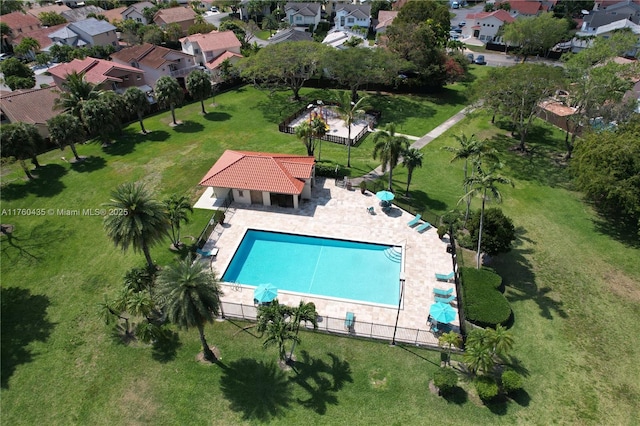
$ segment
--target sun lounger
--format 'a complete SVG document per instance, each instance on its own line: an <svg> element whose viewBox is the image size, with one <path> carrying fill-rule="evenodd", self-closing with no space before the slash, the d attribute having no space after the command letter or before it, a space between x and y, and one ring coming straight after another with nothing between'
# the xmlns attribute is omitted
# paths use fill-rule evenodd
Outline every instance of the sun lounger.
<svg viewBox="0 0 640 426"><path fill-rule="evenodd" d="M452 287L446 290L437 288L435 288L433 289L435 295L440 296L446 296L444 297L451 295L454 289Z"/></svg>
<svg viewBox="0 0 640 426"><path fill-rule="evenodd" d="M432 225L428 222L424 222L424 223L417 227L416 229L418 232L422 232L430 228L431 228Z"/></svg>
<svg viewBox="0 0 640 426"><path fill-rule="evenodd" d="M414 219L411 220L406 224L410 227L412 227L418 224L420 220L421 216L421 214L417 214Z"/></svg>
<svg viewBox="0 0 640 426"><path fill-rule="evenodd" d="M454 278L455 274L453 271L448 274L441 274L435 273L435 278L439 281L448 281Z"/></svg>
<svg viewBox="0 0 640 426"><path fill-rule="evenodd" d="M447 298L439 297L440 296L435 296L435 301L439 303L443 303L448 304L456 300L456 297L452 295Z"/></svg>
<svg viewBox="0 0 640 426"><path fill-rule="evenodd" d="M197 249L196 252L198 254L202 256L203 257L216 257L219 249L216 247L215 247L211 249L213 250L207 251L205 251L201 249Z"/></svg>
<svg viewBox="0 0 640 426"><path fill-rule="evenodd" d="M349 330L353 327L354 323L354 315L352 312L348 312L346 313L345 324L345 328Z"/></svg>

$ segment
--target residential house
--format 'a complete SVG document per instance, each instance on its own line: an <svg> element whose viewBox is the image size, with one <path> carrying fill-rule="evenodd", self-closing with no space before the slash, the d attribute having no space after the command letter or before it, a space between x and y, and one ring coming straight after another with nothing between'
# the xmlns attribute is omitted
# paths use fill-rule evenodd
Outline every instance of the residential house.
<svg viewBox="0 0 640 426"><path fill-rule="evenodd" d="M495 2L496 9L501 3L509 3L510 7L509 13L513 18L520 17L530 17L539 15L541 13L549 11L549 6L544 3L545 2L534 0L508 0L510 1L499 2Z"/></svg>
<svg viewBox="0 0 640 426"><path fill-rule="evenodd" d="M315 158L311 156L304 156L245 151L226 150L198 184L207 188L201 202L209 195L209 205L214 205L219 200L225 200L231 192L234 201L241 204L255 204L269 206L273 205L298 209L301 199L310 199L315 177Z"/></svg>
<svg viewBox="0 0 640 426"><path fill-rule="evenodd" d="M42 88L14 91L0 95L0 124L16 123L21 122L35 125L38 131L43 138L49 138L49 133L46 121L61 113L53 109L55 100L60 96L57 87Z"/></svg>
<svg viewBox="0 0 640 426"><path fill-rule="evenodd" d="M124 65L109 61L88 57L84 59L75 59L71 62L58 64L48 70L57 86L61 88L68 75L75 71L75 72L84 74L85 80L98 86L103 90L112 90L122 94L128 87L139 87L144 90L145 83L143 70L128 65Z"/></svg>
<svg viewBox="0 0 640 426"><path fill-rule="evenodd" d="M128 8L125 7L121 7L112 9L108 10L105 10L102 14L107 20L109 22L113 24L115 24L123 20L122 17L122 12Z"/></svg>
<svg viewBox="0 0 640 426"><path fill-rule="evenodd" d="M12 45L15 47L21 42L23 38L28 37L35 39L39 44L41 51L48 51L53 44L53 42L49 36L51 34L65 27L68 24L59 24L50 27L46 27L40 28L36 30L21 34L13 40Z"/></svg>
<svg viewBox="0 0 640 426"><path fill-rule="evenodd" d="M111 59L115 63L123 65L128 65L140 69L144 71L144 79L147 85L151 86L155 86L156 81L163 76L169 76L177 78L183 78L192 71L201 67L197 65L194 56L183 52L147 43L123 49L111 55Z"/></svg>
<svg viewBox="0 0 640 426"><path fill-rule="evenodd" d="M616 3L607 7L594 11L593 11L583 17L583 23L580 29L580 32L586 35L593 35L597 29L603 25L607 25L620 20L627 19L636 24L640 24L640 4L627 1Z"/></svg>
<svg viewBox="0 0 640 426"><path fill-rule="evenodd" d="M33 7L27 10L27 13L31 15L36 18L39 18L39 15L46 12L49 13L53 12L62 15L63 12L66 12L72 10L68 6L64 5L59 5L57 4L38 7L34 4Z"/></svg>
<svg viewBox="0 0 640 426"><path fill-rule="evenodd" d="M182 47L182 52L195 56L195 61L200 65L205 67L215 76L219 71L220 65L227 59L232 63L243 57L240 52L241 44L240 42L232 31L211 31L213 32L203 34L197 33L180 39Z"/></svg>
<svg viewBox="0 0 640 426"><path fill-rule="evenodd" d="M1 16L1 22L5 23L9 27L10 31L8 35L4 36L4 43L11 44L14 39L15 38L22 34L30 32L35 30L41 28L41 23L37 18L31 15L20 12L13 12Z"/></svg>
<svg viewBox="0 0 640 426"><path fill-rule="evenodd" d="M322 42L324 44L338 49L342 49L349 48L345 44L346 42L351 40L354 38L359 39L361 46L366 44L366 38L361 34L357 33L347 30L341 30L333 29L326 35Z"/></svg>
<svg viewBox="0 0 640 426"><path fill-rule="evenodd" d="M498 32L503 24L513 22L515 19L507 11L501 9L491 12L481 12L473 14L469 14L466 16L467 24L463 29L463 35L467 36L472 36L483 42L498 41L496 38Z"/></svg>
<svg viewBox="0 0 640 426"><path fill-rule="evenodd" d="M132 4L124 10L121 14L123 20L130 19L142 24L146 25L150 23L145 17L143 12L146 7L150 9L154 7L153 3L147 1L141 2Z"/></svg>
<svg viewBox="0 0 640 426"><path fill-rule="evenodd" d="M588 47L592 42L592 40L583 37L592 36L608 38L615 32L624 29L628 29L634 33L638 38L637 48L634 50L626 53L627 56L632 57L637 56L637 54L640 49L640 25L637 24L627 19L623 19L604 25L600 26L594 31L584 32L580 31L576 33L576 37L571 42L571 48L572 52L576 53L583 49Z"/></svg>
<svg viewBox="0 0 640 426"><path fill-rule="evenodd" d="M390 11L380 10L378 16L378 20L375 25L375 29L376 35L382 34L386 33L386 29L391 25L393 21L398 15L398 11Z"/></svg>
<svg viewBox="0 0 640 426"><path fill-rule="evenodd" d="M116 32L116 27L106 21L91 18L80 21L73 22L58 30L48 35L53 43L75 47L90 46L104 46L111 45L117 48L118 42Z"/></svg>
<svg viewBox="0 0 640 426"><path fill-rule="evenodd" d="M250 2L253 0L241 0L241 1L238 7L238 12L240 15L240 19L245 21L252 20L256 20L256 15L268 16L271 12L270 5L270 1L259 2L258 5L261 6L259 11L249 10Z"/></svg>
<svg viewBox="0 0 640 426"><path fill-rule="evenodd" d="M365 29L367 32L371 25L371 5L340 4L336 6L335 27L336 30L349 30L356 26Z"/></svg>
<svg viewBox="0 0 640 426"><path fill-rule="evenodd" d="M275 44L287 41L314 41L311 33L304 31L300 31L293 28L287 28L279 31L269 38L269 44Z"/></svg>
<svg viewBox="0 0 640 426"><path fill-rule="evenodd" d="M99 7L95 6L86 6L72 9L60 13L68 22L74 22L81 21L87 19L89 14L101 15L104 14L105 10Z"/></svg>
<svg viewBox="0 0 640 426"><path fill-rule="evenodd" d="M285 5L284 11L286 15L286 19L290 26L300 26L307 27L313 24L315 29L321 18L321 5L318 3L296 3L290 2Z"/></svg>
<svg viewBox="0 0 640 426"><path fill-rule="evenodd" d="M195 19L197 15L194 10L189 7L173 7L175 8L163 9L160 10L154 15L153 22L162 28L166 28L168 25L177 24L181 27L182 31L186 34L189 27L195 24Z"/></svg>
<svg viewBox="0 0 640 426"><path fill-rule="evenodd" d="M612 6L623 4L636 3L634 4L640 5L640 0L595 0L593 9L594 11L606 9Z"/></svg>

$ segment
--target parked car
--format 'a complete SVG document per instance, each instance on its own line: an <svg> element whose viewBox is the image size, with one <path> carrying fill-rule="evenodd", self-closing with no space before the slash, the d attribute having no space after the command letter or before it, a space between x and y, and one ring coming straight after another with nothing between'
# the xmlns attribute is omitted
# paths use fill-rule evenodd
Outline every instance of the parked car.
<svg viewBox="0 0 640 426"><path fill-rule="evenodd" d="M464 21L462 21L458 23L459 28L460 27L464 27L466 24L466 22Z"/></svg>
<svg viewBox="0 0 640 426"><path fill-rule="evenodd" d="M475 64L480 65L486 65L486 63L484 55L478 55L474 61Z"/></svg>
<svg viewBox="0 0 640 426"><path fill-rule="evenodd" d="M472 53L468 53L466 56L470 63L474 63L474 54Z"/></svg>
<svg viewBox="0 0 640 426"><path fill-rule="evenodd" d="M456 26L452 26L451 29L451 31L458 33L462 33L462 28Z"/></svg>
<svg viewBox="0 0 640 426"><path fill-rule="evenodd" d="M214 6L213 5L210 9L210 11L214 13L218 13L219 11L218 7Z"/></svg>

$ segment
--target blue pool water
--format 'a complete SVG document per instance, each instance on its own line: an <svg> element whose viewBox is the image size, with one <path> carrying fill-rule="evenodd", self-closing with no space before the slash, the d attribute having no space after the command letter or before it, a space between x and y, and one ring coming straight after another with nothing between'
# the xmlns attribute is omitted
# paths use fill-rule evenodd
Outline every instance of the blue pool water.
<svg viewBox="0 0 640 426"><path fill-rule="evenodd" d="M256 286L269 283L281 290L391 305L397 305L399 298L399 281L401 266L400 248L391 246L253 230L248 230L223 276L222 281Z"/></svg>

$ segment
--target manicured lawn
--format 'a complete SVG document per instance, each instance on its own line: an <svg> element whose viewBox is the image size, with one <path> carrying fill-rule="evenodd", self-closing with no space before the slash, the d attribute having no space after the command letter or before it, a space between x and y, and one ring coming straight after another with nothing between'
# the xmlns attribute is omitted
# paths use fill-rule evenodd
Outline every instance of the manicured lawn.
<svg viewBox="0 0 640 426"><path fill-rule="evenodd" d="M253 424L268 421L278 424L423 424L426 418L446 424L545 424L554 423L621 424L638 417L640 332L638 318L640 253L607 234L605 226L571 189L566 172L551 161L552 153L562 150L562 134L545 126L533 136L534 158L522 158L504 149L512 143L482 115L470 118L424 148L424 166L414 172L410 208L442 213L454 207L461 195L462 163L448 164L451 154L440 147L453 144L452 135L463 131L492 139L504 155L505 173L515 180L516 188L504 188L503 210L515 221L519 237L514 251L496 260L495 267L504 278L515 315L516 348L514 354L526 375L525 392L517 401L485 407L472 396L446 401L429 393L428 380L440 358L437 352L303 332L297 371L283 372L275 365L276 349L264 349L254 330L240 331L245 324L228 321L206 326L207 339L222 350L222 363L214 366L200 365L193 360L200 347L196 331L180 331L175 344L160 348L121 345L98 319L97 303L119 290L124 272L143 263L143 255L118 251L105 237L100 216L64 216L56 210L96 209L109 199L109 192L121 182L136 180L147 183L161 199L175 192L198 196L197 182L225 149L261 150L305 154L304 147L294 136L278 133L277 123L298 107L286 101L291 92L276 92L272 97L248 87L216 96L217 106L201 117L197 103L176 110L184 125L171 129L167 112L148 118L144 124L153 133L143 137L134 122L112 147L101 149L96 143L78 146L79 153L90 158L80 166L60 160L71 153L54 151L40 156L40 180L26 183L16 165L2 169L2 223L16 225L12 238L2 237L2 353L2 424ZM463 84L450 90L445 100L423 97L377 97L385 121L398 121L400 132L421 136L461 108ZM352 150L353 175L363 174L379 164L371 158L371 137ZM199 210L182 232L185 242L199 234L210 215ZM322 158L345 164L347 148L323 142ZM174 260L167 243L152 250L153 258L162 266ZM45 209L45 216L5 214L12 209ZM396 189L404 191L407 171L400 167L394 175ZM303 103L327 94L305 89Z"/></svg>

